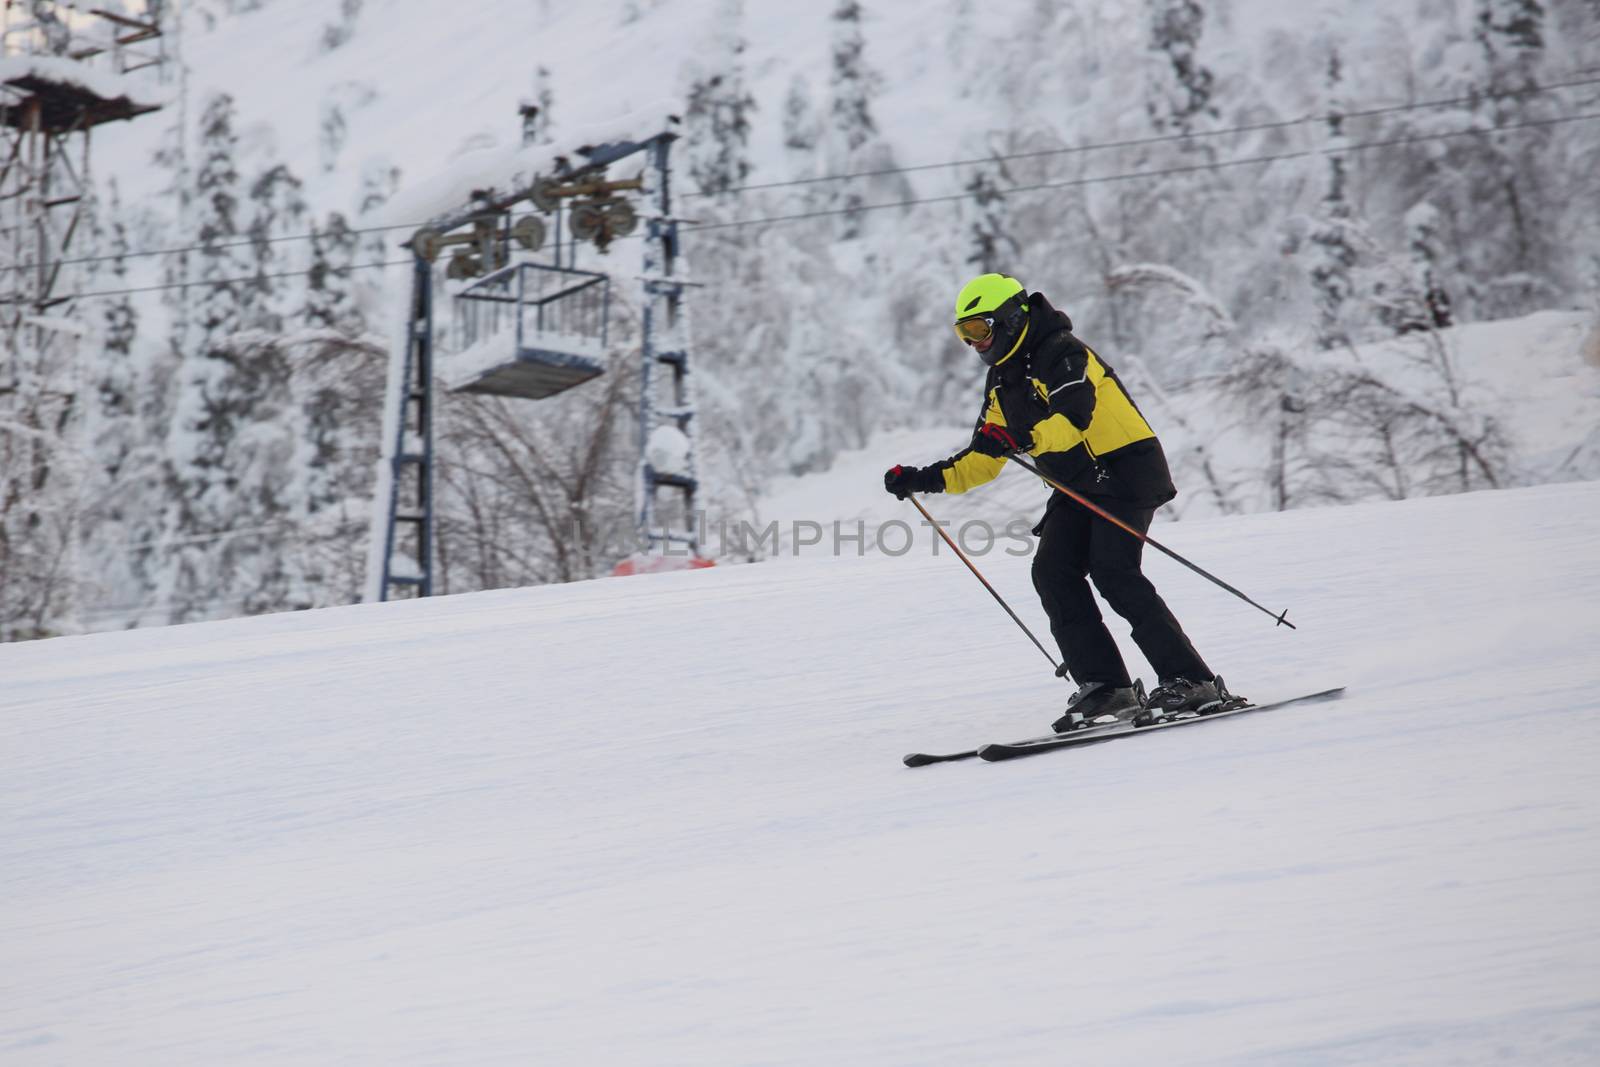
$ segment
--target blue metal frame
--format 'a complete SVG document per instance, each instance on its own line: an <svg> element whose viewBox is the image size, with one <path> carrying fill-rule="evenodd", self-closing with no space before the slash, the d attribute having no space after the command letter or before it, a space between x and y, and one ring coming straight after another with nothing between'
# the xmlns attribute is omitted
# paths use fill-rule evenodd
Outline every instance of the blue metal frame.
<svg viewBox="0 0 1600 1067"><path fill-rule="evenodd" d="M419 255L414 257L411 314L408 318L405 362L401 383L403 393L392 454L388 514L383 553L380 598L387 601L396 587L415 589L418 597L432 596L432 553L434 526L432 403L433 312L431 265ZM415 575L395 575L393 565L398 529L402 524L411 526L415 532L414 557L419 572ZM415 473L416 500L414 509L402 511L402 490L408 471ZM420 453L407 452L409 431L414 430L423 447Z"/></svg>
<svg viewBox="0 0 1600 1067"><path fill-rule="evenodd" d="M687 311L684 302L687 283L674 277L679 250L678 220L672 215L669 156L672 134L663 134L650 141L651 161L656 171L656 201L646 244L643 286L641 395L640 400L638 518L642 543L651 551L674 543L685 546L691 556L699 550L694 508L698 487L694 447L696 410L693 399L688 348ZM685 473L657 472L648 461L647 446L652 430L670 420L690 442ZM683 493L685 525L681 533L657 525L657 493L663 486ZM654 375L664 365L672 375L673 403L668 409L655 406ZM656 341L657 327L676 333L681 346L659 351Z"/></svg>

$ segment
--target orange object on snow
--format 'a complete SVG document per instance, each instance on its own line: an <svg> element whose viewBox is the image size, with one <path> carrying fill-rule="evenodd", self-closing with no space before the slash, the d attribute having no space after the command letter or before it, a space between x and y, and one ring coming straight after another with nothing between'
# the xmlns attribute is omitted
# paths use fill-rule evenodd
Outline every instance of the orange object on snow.
<svg viewBox="0 0 1600 1067"><path fill-rule="evenodd" d="M650 554L637 554L626 558L617 564L612 571L612 576L626 576L708 568L714 566L714 561L696 556L673 556Z"/></svg>

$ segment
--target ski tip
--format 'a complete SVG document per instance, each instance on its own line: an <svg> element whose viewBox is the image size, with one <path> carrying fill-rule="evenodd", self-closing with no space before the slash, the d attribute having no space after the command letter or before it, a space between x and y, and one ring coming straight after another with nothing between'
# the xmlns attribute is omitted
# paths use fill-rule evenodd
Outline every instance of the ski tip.
<svg viewBox="0 0 1600 1067"><path fill-rule="evenodd" d="M942 754L912 753L903 757L903 763L909 767L914 767L937 763L956 761L972 758L978 754L976 750L968 750L959 752Z"/></svg>

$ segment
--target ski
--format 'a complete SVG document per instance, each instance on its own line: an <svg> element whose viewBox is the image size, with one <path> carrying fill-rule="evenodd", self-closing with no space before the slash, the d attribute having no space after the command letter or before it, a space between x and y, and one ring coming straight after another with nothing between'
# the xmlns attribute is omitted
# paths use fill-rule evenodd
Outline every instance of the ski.
<svg viewBox="0 0 1600 1067"><path fill-rule="evenodd" d="M1047 735L1012 743L1015 746L1034 745L1066 740L1080 740L1086 734L1103 732L1126 724L1118 723L1100 724L1089 724L1083 725L1068 733ZM945 754L913 753L905 755L902 760L907 767L917 767L935 763L956 761L980 757L980 748Z"/></svg>
<svg viewBox="0 0 1600 1067"><path fill-rule="evenodd" d="M1066 747L1089 744L1253 712L1269 710L1290 705L1335 699L1344 692L1344 686L1329 689L1261 704L1226 705L1220 710L1177 717L1161 715L1143 724L1130 723L1073 734L1058 735L1009 743L985 745L976 750L977 756L990 763L1018 758Z"/></svg>
<svg viewBox="0 0 1600 1067"><path fill-rule="evenodd" d="M977 757L978 749L973 749L960 752L947 754L913 753L908 754L903 757L903 763L909 767L917 767L935 763L963 760Z"/></svg>

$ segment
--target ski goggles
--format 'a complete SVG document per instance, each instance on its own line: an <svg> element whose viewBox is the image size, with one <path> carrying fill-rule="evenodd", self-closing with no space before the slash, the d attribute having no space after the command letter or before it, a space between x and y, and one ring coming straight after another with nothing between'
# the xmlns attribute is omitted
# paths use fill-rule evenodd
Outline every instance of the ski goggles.
<svg viewBox="0 0 1600 1067"><path fill-rule="evenodd" d="M993 335L994 318L990 316L981 316L958 321L954 325L954 329L958 337L968 345L980 344L989 340Z"/></svg>

